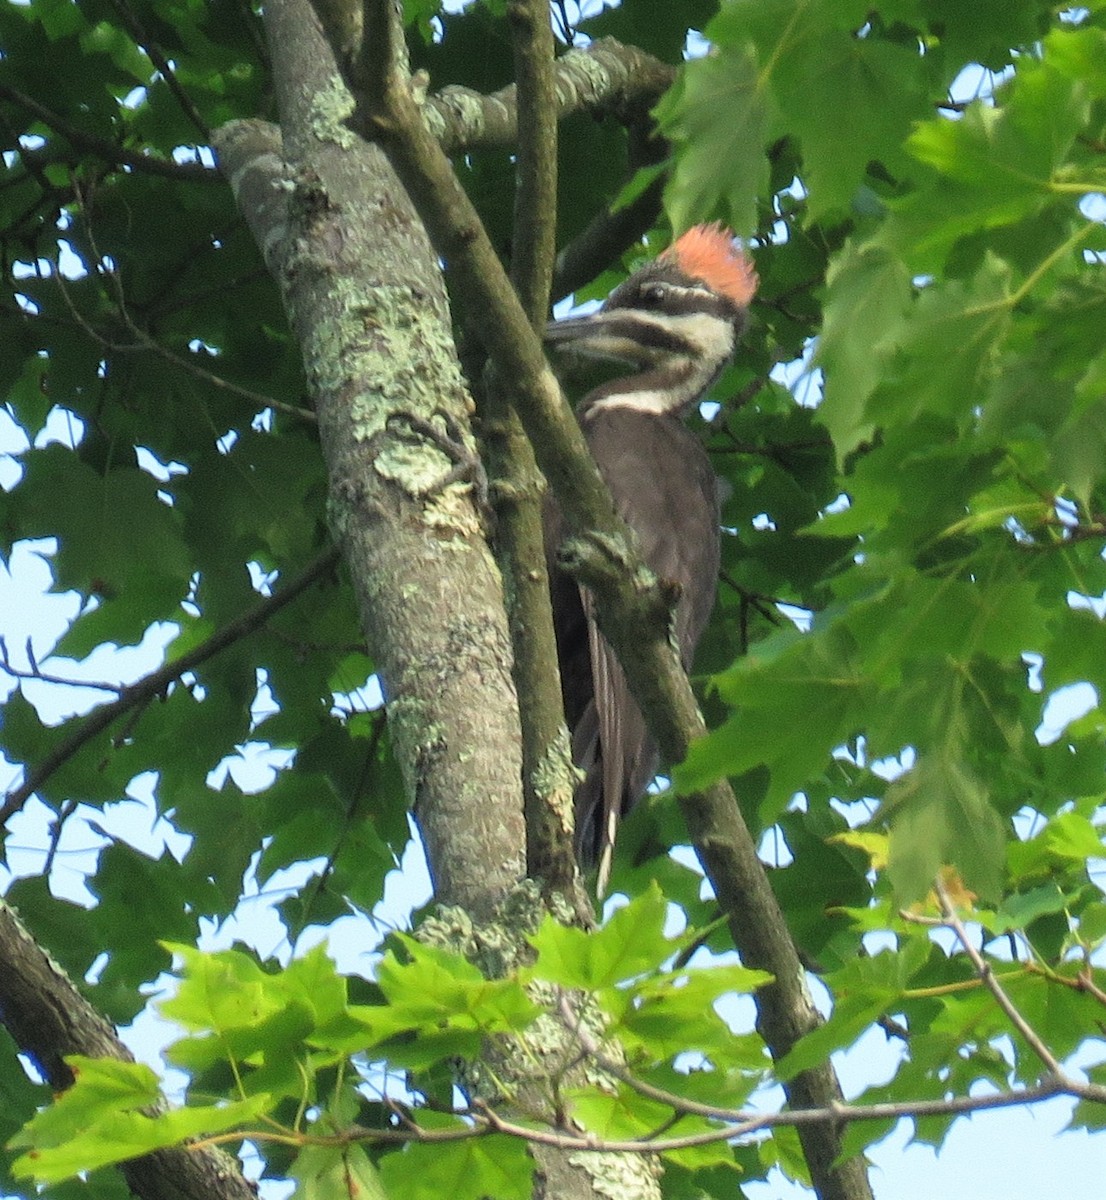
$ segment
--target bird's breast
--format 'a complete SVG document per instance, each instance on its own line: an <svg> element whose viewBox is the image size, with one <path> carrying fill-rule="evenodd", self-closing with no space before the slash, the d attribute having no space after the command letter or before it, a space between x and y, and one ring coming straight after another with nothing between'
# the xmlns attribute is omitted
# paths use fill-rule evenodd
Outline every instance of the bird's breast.
<svg viewBox="0 0 1106 1200"><path fill-rule="evenodd" d="M681 593L676 615L678 641L686 652L693 647L705 626L713 606L719 564L720 518L716 479L704 448L678 418L598 405L585 413L581 425L595 461L609 488L620 515L636 531L646 563L661 579L679 584Z"/></svg>

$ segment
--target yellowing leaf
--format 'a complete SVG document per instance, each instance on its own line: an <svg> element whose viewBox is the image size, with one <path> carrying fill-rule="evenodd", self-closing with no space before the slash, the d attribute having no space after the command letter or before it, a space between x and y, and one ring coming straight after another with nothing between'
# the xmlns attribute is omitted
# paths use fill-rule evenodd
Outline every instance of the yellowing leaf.
<svg viewBox="0 0 1106 1200"><path fill-rule="evenodd" d="M889 853L889 837L885 834L860 830L849 830L849 831L833 835L828 840L832 842L854 847L868 855L872 868L877 871L886 869Z"/></svg>

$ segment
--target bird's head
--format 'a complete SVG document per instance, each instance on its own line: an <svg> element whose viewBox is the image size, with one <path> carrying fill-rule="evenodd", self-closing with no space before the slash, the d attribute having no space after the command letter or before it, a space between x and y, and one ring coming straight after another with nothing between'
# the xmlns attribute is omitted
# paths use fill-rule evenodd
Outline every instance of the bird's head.
<svg viewBox="0 0 1106 1200"><path fill-rule="evenodd" d="M751 259L735 244L732 234L717 223L692 227L655 260L641 268L616 288L597 312L550 323L546 330L546 340L584 354L642 365L671 353L688 353L692 343L705 350L727 335L733 343L741 333L758 281Z"/></svg>
<svg viewBox="0 0 1106 1200"><path fill-rule="evenodd" d="M593 313L550 323L546 330L546 342L584 356L629 364L646 373L607 384L588 397L587 404L606 403L655 412L677 412L686 409L713 381L730 358L745 323L748 306L757 287L757 276L751 261L722 226L713 224L692 227L652 262L638 270L612 292L600 309Z"/></svg>

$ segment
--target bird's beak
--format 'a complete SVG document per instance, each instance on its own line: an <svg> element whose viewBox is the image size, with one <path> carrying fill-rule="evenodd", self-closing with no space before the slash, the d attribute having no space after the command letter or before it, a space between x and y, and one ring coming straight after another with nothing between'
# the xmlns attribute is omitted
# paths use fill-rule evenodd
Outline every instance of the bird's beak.
<svg viewBox="0 0 1106 1200"><path fill-rule="evenodd" d="M634 365L646 365L655 361L658 356L657 351L642 342L640 324L625 308L599 309L588 315L568 318L548 323L545 329L544 339L546 343L562 350L585 357Z"/></svg>

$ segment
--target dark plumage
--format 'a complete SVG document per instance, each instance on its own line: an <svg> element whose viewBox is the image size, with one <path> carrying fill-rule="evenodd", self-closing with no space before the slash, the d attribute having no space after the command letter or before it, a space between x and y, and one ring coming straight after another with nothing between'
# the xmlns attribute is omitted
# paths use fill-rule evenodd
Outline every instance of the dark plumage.
<svg viewBox="0 0 1106 1200"><path fill-rule="evenodd" d="M757 280L751 264L720 226L698 226L684 234L668 251L617 287L597 313L550 324L546 339L581 354L628 363L637 370L590 391L576 408L582 430L621 516L637 533L645 561L660 579L679 585L673 629L685 669L690 669L695 648L713 608L719 557L719 518L716 480L703 448L681 419L704 395L731 357ZM605 888L618 818L640 798L658 769L658 753L619 666L591 615L591 597L554 563L564 530L553 506L547 521L547 541L551 558L551 592L567 724L571 732L573 759L584 775L575 795L576 847L582 867L598 866L598 892Z"/></svg>

